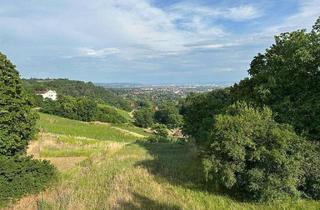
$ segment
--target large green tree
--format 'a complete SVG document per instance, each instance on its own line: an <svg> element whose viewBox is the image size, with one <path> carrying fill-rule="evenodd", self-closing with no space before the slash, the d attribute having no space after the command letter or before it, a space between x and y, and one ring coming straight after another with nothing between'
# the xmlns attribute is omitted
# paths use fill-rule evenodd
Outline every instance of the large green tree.
<svg viewBox="0 0 320 210"><path fill-rule="evenodd" d="M297 136L290 126L284 124L280 124L274 121L270 108L255 109L244 103L238 103L228 108L226 114L216 115L216 120L209 138L210 146L207 150L207 156L206 167L210 178L220 186L238 193L243 197L251 200L262 201L276 200L299 195L298 189L303 171L302 167L303 163L303 152L302 147L304 140Z"/></svg>
<svg viewBox="0 0 320 210"><path fill-rule="evenodd" d="M166 102L159 107L159 110L156 111L154 115L155 121L158 123L164 124L169 128L176 128L181 126L182 122L182 116L180 115L178 107L173 103L171 102Z"/></svg>
<svg viewBox="0 0 320 210"><path fill-rule="evenodd" d="M275 38L275 43L263 54L258 54L251 63L249 71L250 77L243 80L232 88L232 94L236 100L245 100L260 106L266 105L270 106L273 111L278 122L292 124L298 133L303 134L314 140L320 140L320 18L314 26L312 31L308 33L304 30L300 30L289 33L283 33Z"/></svg>
<svg viewBox="0 0 320 210"><path fill-rule="evenodd" d="M134 123L135 125L140 127L147 128L152 126L154 122L153 118L154 114L154 111L150 108L142 108L134 112Z"/></svg>
<svg viewBox="0 0 320 210"><path fill-rule="evenodd" d="M4 155L11 156L24 152L28 144L28 142L32 137L35 131L36 116L33 112L31 108L31 103L28 99L23 89L19 74L12 63L8 60L6 56L0 53L0 155Z"/></svg>
<svg viewBox="0 0 320 210"><path fill-rule="evenodd" d="M206 146L209 133L213 125L214 121L214 116L223 112L227 106L231 104L230 94L228 89L219 89L208 93L202 94L192 94L188 96L182 106L181 111L183 116L184 122L182 130L183 130L184 134L194 138L198 145Z"/></svg>

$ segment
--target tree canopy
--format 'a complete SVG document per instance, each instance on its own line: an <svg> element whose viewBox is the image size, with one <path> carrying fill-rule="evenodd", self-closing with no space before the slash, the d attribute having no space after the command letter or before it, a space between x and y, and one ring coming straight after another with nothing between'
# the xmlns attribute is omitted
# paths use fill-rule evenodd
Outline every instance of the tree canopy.
<svg viewBox="0 0 320 210"><path fill-rule="evenodd" d="M314 26L312 31L308 33L304 30L300 30L289 33L283 33L275 38L275 43L263 54L258 54L251 63L249 71L250 78L246 78L238 84L234 85L231 92L236 100L245 100L259 106L269 105L276 116L278 122L292 124L298 133L303 134L312 139L320 140L320 17Z"/></svg>
<svg viewBox="0 0 320 210"><path fill-rule="evenodd" d="M33 113L31 103L29 99L28 99L22 86L22 83L19 77L19 74L16 70L14 65L8 60L6 56L0 53L0 155L5 155L12 156L19 153L23 153L27 146L28 142L32 137L35 132L35 126L37 115Z"/></svg>

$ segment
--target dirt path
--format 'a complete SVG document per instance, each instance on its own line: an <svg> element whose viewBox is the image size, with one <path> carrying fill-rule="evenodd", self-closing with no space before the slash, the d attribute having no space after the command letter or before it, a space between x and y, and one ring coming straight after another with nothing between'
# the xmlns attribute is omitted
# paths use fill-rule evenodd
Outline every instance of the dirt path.
<svg viewBox="0 0 320 210"><path fill-rule="evenodd" d="M140 138L145 138L146 136L135 132L131 131L121 128L113 126L111 127L118 130L121 132L132 135L133 136Z"/></svg>

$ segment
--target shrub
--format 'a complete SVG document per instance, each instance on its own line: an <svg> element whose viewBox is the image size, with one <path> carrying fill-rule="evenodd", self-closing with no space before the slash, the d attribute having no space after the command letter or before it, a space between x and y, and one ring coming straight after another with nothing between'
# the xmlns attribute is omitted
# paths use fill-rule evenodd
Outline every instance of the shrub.
<svg viewBox="0 0 320 210"><path fill-rule="evenodd" d="M229 107L226 114L222 115L218 115L215 119L215 124L209 139L210 145L207 155L206 165L208 174L208 178L212 178L219 186L243 195L246 199L258 201L270 201L282 199L288 197L296 197L300 194L297 188L302 175L302 169L301 167L303 159L301 150L303 141L293 130L290 126L276 123L272 116L272 111L268 108L257 110L243 103L238 103Z"/></svg>
<svg viewBox="0 0 320 210"><path fill-rule="evenodd" d="M16 71L15 67L6 57L6 56L0 53L0 155L5 155L12 156L19 153L23 153L27 146L28 142L32 137L35 132L35 126L37 115L30 109L32 108L30 100L27 97L23 88L22 87L22 83L19 77L19 73Z"/></svg>
<svg viewBox="0 0 320 210"><path fill-rule="evenodd" d="M156 124L152 127L154 135L149 136L147 140L152 143L171 143L175 142L184 143L182 142L186 139L180 138L182 139L177 139L170 136L169 135L168 129L167 129L166 125L160 124Z"/></svg>
<svg viewBox="0 0 320 210"><path fill-rule="evenodd" d="M55 169L48 161L34 160L29 157L18 157L14 156L12 157L0 156L0 204L8 201L18 199L24 195L38 192L45 189L46 186L52 181L55 176Z"/></svg>
<svg viewBox="0 0 320 210"><path fill-rule="evenodd" d="M139 127L147 128L153 125L153 110L150 108L142 108L134 112L134 124Z"/></svg>
<svg viewBox="0 0 320 210"><path fill-rule="evenodd" d="M166 126L167 125L160 124L156 124L152 126L152 129L155 135L156 135L164 137L168 137L169 133L168 134L168 130Z"/></svg>
<svg viewBox="0 0 320 210"><path fill-rule="evenodd" d="M320 198L320 155L319 153L320 149L320 145L317 143L311 142L307 142L305 148L304 147L305 154L305 158L303 166L304 171L304 175L303 180L301 183L300 189L304 194L305 197L319 200Z"/></svg>
<svg viewBox="0 0 320 210"><path fill-rule="evenodd" d="M117 123L128 123L128 120L116 111L116 110L109 107L98 107L98 111L97 111L95 119L102 122Z"/></svg>

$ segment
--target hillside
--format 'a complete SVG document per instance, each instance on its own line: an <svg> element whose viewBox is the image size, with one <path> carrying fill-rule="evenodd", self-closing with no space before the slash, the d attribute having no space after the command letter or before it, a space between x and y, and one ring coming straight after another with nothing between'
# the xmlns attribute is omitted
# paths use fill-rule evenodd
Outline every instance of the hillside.
<svg viewBox="0 0 320 210"><path fill-rule="evenodd" d="M56 165L60 172L60 178L54 186L41 194L25 197L10 209L79 209L201 209L307 209L319 209L320 202L301 200L283 203L263 205L245 203L234 200L214 190L205 188L205 179L202 172L201 164L194 146L187 144L157 143L148 143L141 138L137 137L132 130L127 130L122 126L120 131L115 125L86 123L43 114L41 114L38 126L42 130L37 139L31 143L28 152L38 158L47 159ZM142 133L143 129L134 128Z"/></svg>
<svg viewBox="0 0 320 210"><path fill-rule="evenodd" d="M63 79L24 79L23 83L26 89L31 93L35 91L40 90L51 89L57 91L58 95L65 95L75 97L81 97L85 96L92 99L97 100L101 100L105 103L125 110L131 111L131 107L129 101L119 96L114 92L99 86L97 86L90 82L77 81L73 80Z"/></svg>

